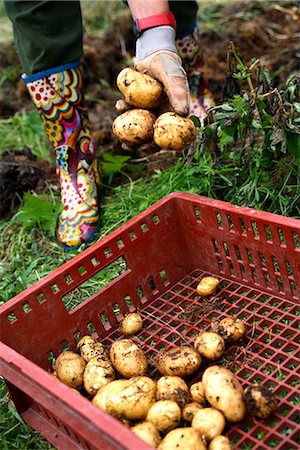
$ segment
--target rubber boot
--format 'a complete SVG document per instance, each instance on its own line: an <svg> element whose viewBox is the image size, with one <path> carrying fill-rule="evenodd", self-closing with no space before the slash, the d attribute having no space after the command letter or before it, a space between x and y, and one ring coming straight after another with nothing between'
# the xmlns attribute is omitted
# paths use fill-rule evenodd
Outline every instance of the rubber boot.
<svg viewBox="0 0 300 450"><path fill-rule="evenodd" d="M56 160L56 169L61 188L61 197L64 208L59 217L56 231L57 239L66 251L79 248L83 243L88 243L94 240L100 229L98 202L98 191L100 184L100 179L96 161L94 157L94 147L91 140L90 127L86 104L84 98L82 76L79 63L73 63L23 78L34 103L37 108L47 134L54 149Z"/></svg>
<svg viewBox="0 0 300 450"><path fill-rule="evenodd" d="M214 98L208 87L203 71L203 64L199 33L197 26L196 26L180 39L176 39L176 45L178 53L182 57L183 66L187 74L191 97L190 102L190 110L189 115L197 116L203 125L203 123L206 116L206 111L211 107L215 106Z"/></svg>

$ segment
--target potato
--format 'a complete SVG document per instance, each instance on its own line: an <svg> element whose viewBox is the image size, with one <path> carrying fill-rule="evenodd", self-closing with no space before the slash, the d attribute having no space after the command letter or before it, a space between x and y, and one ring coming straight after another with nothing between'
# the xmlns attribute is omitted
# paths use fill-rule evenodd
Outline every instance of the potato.
<svg viewBox="0 0 300 450"><path fill-rule="evenodd" d="M156 362L158 369L162 375L167 375L178 376L184 378L196 372L199 368L202 362L200 354L194 348L187 346L183 346L181 347L175 347L167 351L162 351L158 356Z"/></svg>
<svg viewBox="0 0 300 450"><path fill-rule="evenodd" d="M116 341L111 345L110 352L110 358L114 368L118 371L117 372L125 378L129 378L135 376L140 376L146 374L148 365L146 356L144 354L142 349L135 343L130 339L121 339Z"/></svg>
<svg viewBox="0 0 300 450"><path fill-rule="evenodd" d="M165 433L175 428L179 425L181 418L181 410L178 404L171 400L159 400L150 407L148 411L146 416L146 420L154 424L160 431Z"/></svg>
<svg viewBox="0 0 300 450"><path fill-rule="evenodd" d="M135 334L141 330L143 325L143 321L141 316L139 314L135 313L129 313L129 314L125 316L121 322L120 327L121 332L125 334L129 334L130 335Z"/></svg>
<svg viewBox="0 0 300 450"><path fill-rule="evenodd" d="M156 117L152 113L147 110L143 109L131 109L118 116L114 121L112 126L112 130L115 136L122 142L129 146L140 145L147 142L151 140L154 132L153 128Z"/></svg>
<svg viewBox="0 0 300 450"><path fill-rule="evenodd" d="M157 392L156 394L157 400L172 400L176 402L182 408L186 403L190 401L190 396L189 389L187 385L183 379L177 376L162 376L157 382Z"/></svg>
<svg viewBox="0 0 300 450"><path fill-rule="evenodd" d="M243 389L236 376L228 369L215 365L214 365L207 368L203 373L202 380L205 396L209 403L215 408L221 411L228 421L234 423L241 421L245 417L246 411L246 407L243 395Z"/></svg>
<svg viewBox="0 0 300 450"><path fill-rule="evenodd" d="M190 392L191 398L193 401L198 403L203 406L206 404L206 401L203 387L203 383L201 381L195 383L190 386Z"/></svg>
<svg viewBox="0 0 300 450"><path fill-rule="evenodd" d="M206 447L203 442L199 433L196 429L189 427L184 428L178 428L170 431L163 439L158 447L158 450L206 450Z"/></svg>
<svg viewBox="0 0 300 450"><path fill-rule="evenodd" d="M65 384L73 388L81 388L83 384L83 375L86 365L86 363L83 358L79 355L71 351L64 351L57 357L55 365L55 369L57 373L57 377Z"/></svg>
<svg viewBox="0 0 300 450"><path fill-rule="evenodd" d="M211 331L215 332L221 336L225 341L230 343L239 341L241 339L245 336L247 331L246 326L242 321L236 318L225 318L220 321L213 322L211 326Z"/></svg>
<svg viewBox="0 0 300 450"><path fill-rule="evenodd" d="M211 276L207 276L202 278L197 286L196 290L199 295L203 296L207 296L211 295L215 293L220 282L218 278Z"/></svg>
<svg viewBox="0 0 300 450"><path fill-rule="evenodd" d="M254 384L247 387L244 392L244 396L246 404L247 413L253 416L264 419L268 417L276 410L278 402L277 398L268 388L258 384Z"/></svg>
<svg viewBox="0 0 300 450"><path fill-rule="evenodd" d="M124 68L119 74L117 78L117 86L123 95L125 102L137 108L148 109L153 109L158 107L161 101L163 90L163 86L159 81L148 75L139 72L131 68Z"/></svg>
<svg viewBox="0 0 300 450"><path fill-rule="evenodd" d="M144 420L151 405L155 403L156 389L156 383L150 378L145 376L141 376L125 380L115 380L99 389L92 401L93 404L107 413L112 415L117 418L124 418L130 420Z"/></svg>
<svg viewBox="0 0 300 450"><path fill-rule="evenodd" d="M89 336L84 336L77 344L77 349L79 350L80 354L85 361L87 362L91 360L93 358L97 356L107 359L109 358L108 350L106 346Z"/></svg>
<svg viewBox="0 0 300 450"><path fill-rule="evenodd" d="M154 131L153 138L156 144L160 147L164 149L173 150L182 150L188 147L196 138L196 128L194 123L191 119L183 117L173 112L167 112L160 115L156 120L154 124Z"/></svg>
<svg viewBox="0 0 300 450"><path fill-rule="evenodd" d="M218 410L214 408L208 407L210 408L203 408L198 411L195 415L191 423L192 427L198 430L202 438L207 442L211 441L215 437L221 434L225 427L225 419L222 413Z"/></svg>
<svg viewBox="0 0 300 450"><path fill-rule="evenodd" d="M192 402L185 405L182 410L182 417L185 421L190 422L192 422L193 418L198 411L203 408L203 406L196 402Z"/></svg>
<svg viewBox="0 0 300 450"><path fill-rule="evenodd" d="M212 332L201 332L196 338L194 344L195 349L197 350L202 357L209 361L216 361L221 358L224 353L225 349L225 342L221 336L216 333Z"/></svg>
<svg viewBox="0 0 300 450"><path fill-rule="evenodd" d="M139 423L132 427L131 426L131 431L137 436L143 440L152 447L157 448L159 444L161 441L161 437L159 432L156 426L150 422L145 421L140 423Z"/></svg>
<svg viewBox="0 0 300 450"><path fill-rule="evenodd" d="M228 437L221 435L219 435L212 439L210 443L209 442L208 450L234 450L234 447L232 446Z"/></svg>
<svg viewBox="0 0 300 450"><path fill-rule="evenodd" d="M115 376L115 372L112 365L110 361L100 356L97 356L91 359L90 359L86 366L83 376L84 386L85 390L93 397L101 387L109 383L114 380Z"/></svg>

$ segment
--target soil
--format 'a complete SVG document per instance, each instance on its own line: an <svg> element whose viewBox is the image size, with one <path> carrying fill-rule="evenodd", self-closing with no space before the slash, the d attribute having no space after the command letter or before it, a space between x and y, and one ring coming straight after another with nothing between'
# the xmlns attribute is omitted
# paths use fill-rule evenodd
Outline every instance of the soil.
<svg viewBox="0 0 300 450"><path fill-rule="evenodd" d="M217 103L222 100L226 78L227 66L226 56L229 43L232 41L237 49L244 64L250 65L253 58L259 58L272 75L274 87L283 88L289 75L299 70L299 42L300 14L295 2L270 2L267 7L265 2L230 2L221 8L221 18L214 22L214 26L200 29L203 57L203 67L208 83ZM130 154L120 144L111 132L111 124L117 114L114 106L117 99L121 97L115 86L116 77L122 68L131 64L134 53L134 42L130 14L126 11L120 14L105 31L96 37L84 36L84 56L82 60L84 79L94 140L98 157L105 152L113 154ZM12 77L3 83L0 99L0 118L8 118L21 110L33 108L24 83ZM177 156L172 153L148 154L138 152L129 155L137 162L142 161L144 165L143 175L151 173L156 169L164 169L176 161ZM4 214L11 209L11 203L15 197L14 192L9 199L9 191L22 192L27 189L42 189L37 176L36 184L30 176L28 188L22 181L12 189L2 188L2 199L5 192L5 201L0 201L0 213ZM19 62L13 44L5 44L0 51L0 71L10 66L19 67ZM43 179L54 178L54 167L45 168L45 163L35 159L33 172L38 173L39 169L44 175ZM24 157L31 168L33 163L32 155L27 150L22 153L21 163L24 164ZM8 152L1 160L18 163L18 157L11 153L8 148Z"/></svg>

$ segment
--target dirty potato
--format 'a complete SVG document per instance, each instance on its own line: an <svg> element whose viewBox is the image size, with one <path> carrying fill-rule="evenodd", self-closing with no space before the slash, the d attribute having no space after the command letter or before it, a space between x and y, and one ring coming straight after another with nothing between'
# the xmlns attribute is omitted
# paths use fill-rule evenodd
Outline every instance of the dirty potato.
<svg viewBox="0 0 300 450"><path fill-rule="evenodd" d="M229 370L220 366L214 365L207 368L203 373L202 380L205 396L211 406L221 411L228 421L234 423L241 421L245 417L246 411L246 405L243 396L244 392L242 387L236 376Z"/></svg>
<svg viewBox="0 0 300 450"><path fill-rule="evenodd" d="M181 377L175 376L162 376L157 382L157 400L172 400L176 402L181 408L190 401L189 389L185 381Z"/></svg>
<svg viewBox="0 0 300 450"><path fill-rule="evenodd" d="M179 346L171 349L167 351L161 351L156 359L157 367L159 371L162 375L167 375L178 376L184 378L196 372L199 368L202 362L201 357L198 351L192 347L186 346L179 347Z"/></svg>
<svg viewBox="0 0 300 450"><path fill-rule="evenodd" d="M139 376L124 380L115 380L99 389L92 401L92 403L100 409L117 418L121 418L136 421L145 419L150 406L156 402L156 383L151 378L144 376Z"/></svg>
<svg viewBox="0 0 300 450"><path fill-rule="evenodd" d="M97 341L90 336L83 336L77 344L77 348L80 352L80 356L87 362L91 360L93 358L97 356L107 359L109 358L109 355L107 347L103 344Z"/></svg>
<svg viewBox="0 0 300 450"><path fill-rule="evenodd" d="M203 408L199 403L195 402L192 402L185 405L182 410L182 418L186 421L191 423L195 415L199 410Z"/></svg>
<svg viewBox="0 0 300 450"><path fill-rule="evenodd" d="M199 334L196 338L194 342L194 347L199 353L204 358L209 361L216 361L221 358L224 353L225 349L225 341L221 336L216 333L207 331L209 332L203 332Z"/></svg>
<svg viewBox="0 0 300 450"><path fill-rule="evenodd" d="M208 408L203 408L198 411L195 415L192 421L191 426L199 431L201 436L204 437L205 441L208 442L212 440L215 436L221 435L225 427L225 419L223 414L218 410L214 408L210 407Z"/></svg>
<svg viewBox="0 0 300 450"><path fill-rule="evenodd" d="M148 411L146 416L146 420L154 424L160 431L165 433L175 428L179 425L181 418L181 410L178 404L171 400L159 400L150 407Z"/></svg>
<svg viewBox="0 0 300 450"><path fill-rule="evenodd" d="M112 126L112 130L115 136L122 142L130 147L131 146L140 145L147 142L151 140L153 135L153 128L155 120L155 115L149 111L144 109L133 109L128 111L127 111L117 117L114 121Z"/></svg>
<svg viewBox="0 0 300 450"><path fill-rule="evenodd" d="M153 109L158 107L161 101L163 90L163 86L159 81L148 75L141 73L134 69L130 68L124 68L119 74L117 78L117 86L124 97L125 102L137 108L148 109Z"/></svg>
<svg viewBox="0 0 300 450"><path fill-rule="evenodd" d="M154 124L154 133L153 138L156 144L163 149L180 151L188 147L196 138L196 128L194 123L191 119L185 118L173 112L167 112L160 115L156 120Z"/></svg>
<svg viewBox="0 0 300 450"><path fill-rule="evenodd" d="M230 441L228 437L227 436L219 435L212 439L210 443L209 442L208 450L234 450L234 447L232 446Z"/></svg>
<svg viewBox="0 0 300 450"><path fill-rule="evenodd" d="M71 351L64 351L57 357L55 365L55 369L58 377L63 383L73 388L78 389L82 387L83 383L83 375L86 365L86 363L83 358L79 355Z"/></svg>
<svg viewBox="0 0 300 450"><path fill-rule="evenodd" d="M121 322L120 327L120 329L122 333L131 335L135 334L141 330L143 326L143 322L142 318L139 314L135 313L129 313L129 314L125 316Z"/></svg>
<svg viewBox="0 0 300 450"><path fill-rule="evenodd" d="M200 380L199 382L193 383L190 387L190 392L191 398L193 401L198 403L203 406L206 404L206 401L203 386L203 384Z"/></svg>
<svg viewBox="0 0 300 450"><path fill-rule="evenodd" d="M159 432L157 428L154 424L150 422L145 421L140 423L139 423L131 427L131 431L137 436L151 446L155 448L157 448L159 444L161 441L161 437Z"/></svg>
<svg viewBox="0 0 300 450"><path fill-rule="evenodd" d="M259 418L264 419L268 417L275 411L277 407L278 401L277 397L266 387L258 384L254 384L247 387L244 392L244 397L246 404L246 408L248 415L255 416Z"/></svg>
<svg viewBox="0 0 300 450"><path fill-rule="evenodd" d="M85 389L89 395L94 396L101 387L109 383L114 380L115 376L115 372L111 363L108 359L104 359L100 356L97 356L91 359L90 359L86 366L83 377L84 385Z"/></svg>
<svg viewBox="0 0 300 450"><path fill-rule="evenodd" d="M177 428L169 432L163 439L158 447L158 450L206 450L206 447L202 440L199 432L195 428L189 427L184 428Z"/></svg>
<svg viewBox="0 0 300 450"><path fill-rule="evenodd" d="M202 296L207 296L211 295L215 293L220 282L218 278L211 276L206 276L201 279L196 288L197 293Z"/></svg>
<svg viewBox="0 0 300 450"><path fill-rule="evenodd" d="M146 356L141 348L135 343L130 339L121 339L116 341L111 345L110 352L110 358L113 366L119 374L125 378L129 378L135 376L140 376L146 374L148 365Z"/></svg>
<svg viewBox="0 0 300 450"><path fill-rule="evenodd" d="M215 332L221 336L226 342L231 343L236 342L243 338L246 334L247 329L245 324L239 319L235 318L225 318L221 320L213 322L211 326L211 331Z"/></svg>

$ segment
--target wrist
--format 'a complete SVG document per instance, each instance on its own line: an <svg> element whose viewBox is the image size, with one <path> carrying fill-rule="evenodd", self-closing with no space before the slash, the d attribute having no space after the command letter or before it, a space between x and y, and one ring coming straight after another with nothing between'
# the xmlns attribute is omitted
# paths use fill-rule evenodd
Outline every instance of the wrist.
<svg viewBox="0 0 300 450"><path fill-rule="evenodd" d="M145 31L149 29L158 27L163 26L169 26L176 30L176 21L174 16L172 12L169 11L149 16L135 19L134 22L133 28L136 39Z"/></svg>
<svg viewBox="0 0 300 450"><path fill-rule="evenodd" d="M158 26L160 27L151 28L143 32L137 40L136 43L136 60L137 62L145 58L151 54L161 50L166 50L171 51L177 53L175 42L176 32L171 26Z"/></svg>

